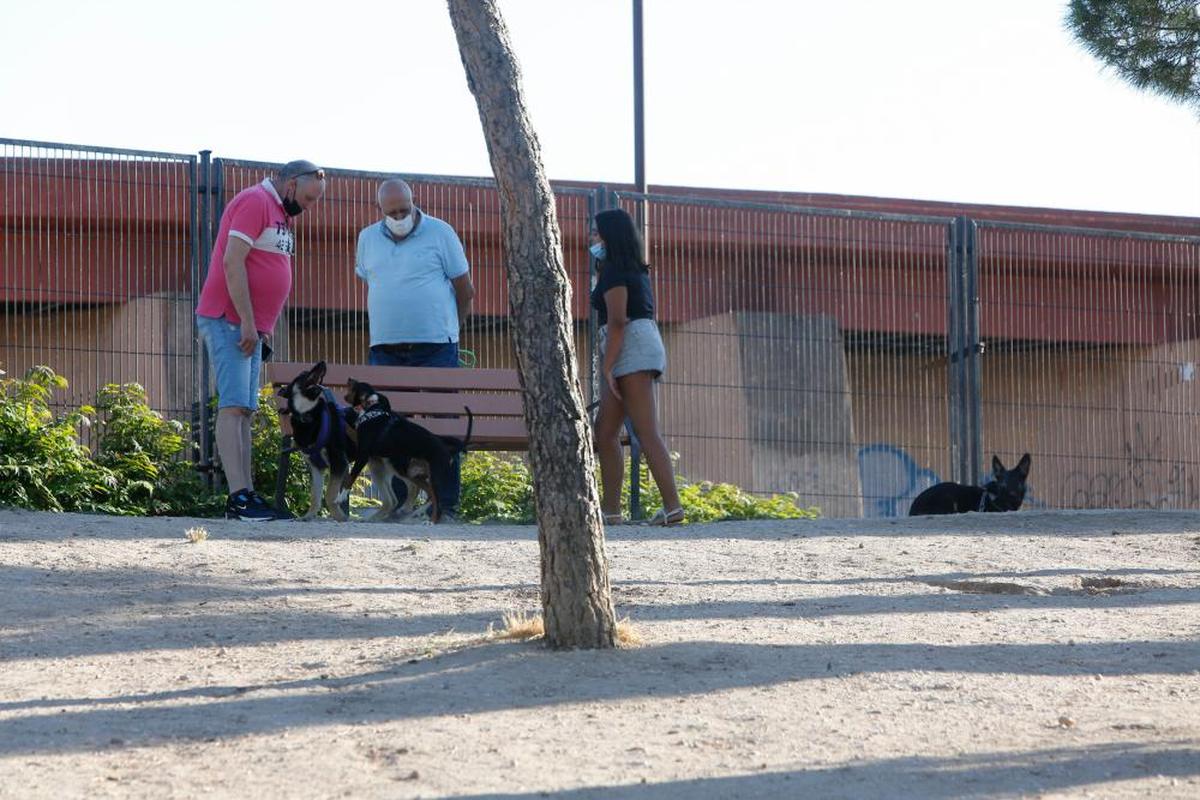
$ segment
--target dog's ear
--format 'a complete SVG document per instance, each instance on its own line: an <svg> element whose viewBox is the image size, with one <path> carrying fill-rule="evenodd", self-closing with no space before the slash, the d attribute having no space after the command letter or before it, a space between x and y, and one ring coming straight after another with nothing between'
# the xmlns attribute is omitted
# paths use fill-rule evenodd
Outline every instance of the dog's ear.
<svg viewBox="0 0 1200 800"><path fill-rule="evenodd" d="M994 454L992 462L992 472L994 477L998 479L1003 477L1003 476L1006 471L1004 466L998 457Z"/></svg>
<svg viewBox="0 0 1200 800"><path fill-rule="evenodd" d="M305 387L311 387L319 384L323 381L326 370L326 366L324 361L320 361L304 373L302 382Z"/></svg>
<svg viewBox="0 0 1200 800"><path fill-rule="evenodd" d="M1031 464L1031 456L1029 453L1025 453L1016 466L1015 469L1023 481L1028 476Z"/></svg>

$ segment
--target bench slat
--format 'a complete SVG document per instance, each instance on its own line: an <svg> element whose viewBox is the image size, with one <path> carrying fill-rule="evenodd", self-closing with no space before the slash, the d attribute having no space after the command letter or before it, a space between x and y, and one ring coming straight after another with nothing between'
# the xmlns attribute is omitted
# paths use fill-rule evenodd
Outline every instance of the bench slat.
<svg viewBox="0 0 1200 800"><path fill-rule="evenodd" d="M465 393L441 394L430 392L382 392L388 399L394 411L408 415L419 414L449 414L465 416L464 406L469 406L473 415L524 418L523 404L520 396L512 393L498 394L475 394ZM276 404L280 411L286 409L286 398L276 398Z"/></svg>
<svg viewBox="0 0 1200 800"><path fill-rule="evenodd" d="M528 434L523 422L510 419L475 419L471 440L468 445L468 450L492 450L515 449L522 450L528 448ZM413 420L437 435L462 438L466 431L466 419L423 419Z"/></svg>
<svg viewBox="0 0 1200 800"><path fill-rule="evenodd" d="M363 365L347 365L329 364L324 383L328 386L345 386L350 378L365 381L380 390L399 389L445 389L520 392L521 388L517 371L507 369L456 369L421 367L390 367ZM302 371L310 368L313 364L297 362L270 362L264 366L268 380L273 384L286 384Z"/></svg>
<svg viewBox="0 0 1200 800"><path fill-rule="evenodd" d="M473 415L524 417L523 401L519 395L511 393L503 394L474 394L465 392L452 394L440 394L429 392L384 392L394 411L409 414L450 414L465 415L464 406L469 406Z"/></svg>

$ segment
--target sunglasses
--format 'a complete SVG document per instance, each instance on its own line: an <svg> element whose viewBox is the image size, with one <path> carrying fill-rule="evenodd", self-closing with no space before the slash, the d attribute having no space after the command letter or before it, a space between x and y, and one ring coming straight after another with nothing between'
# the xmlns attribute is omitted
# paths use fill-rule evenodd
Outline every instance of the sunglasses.
<svg viewBox="0 0 1200 800"><path fill-rule="evenodd" d="M325 170L318 168L318 169L302 173L296 176L297 178L301 177L312 176L319 180L325 180L326 177Z"/></svg>

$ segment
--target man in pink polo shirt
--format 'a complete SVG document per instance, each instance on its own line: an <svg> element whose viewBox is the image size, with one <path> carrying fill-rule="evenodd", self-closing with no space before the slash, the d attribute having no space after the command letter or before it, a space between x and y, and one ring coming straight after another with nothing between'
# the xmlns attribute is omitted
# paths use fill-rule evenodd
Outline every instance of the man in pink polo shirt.
<svg viewBox="0 0 1200 800"><path fill-rule="evenodd" d="M216 426L217 449L230 493L225 514L228 518L259 521L279 518L283 514L270 506L253 488L251 462L251 416L257 408L264 339L270 334L290 292L295 241L292 219L317 202L325 191L325 172L309 161L291 161L270 178L237 194L225 207L207 275L196 310L198 328L203 335L216 376L219 399Z"/></svg>

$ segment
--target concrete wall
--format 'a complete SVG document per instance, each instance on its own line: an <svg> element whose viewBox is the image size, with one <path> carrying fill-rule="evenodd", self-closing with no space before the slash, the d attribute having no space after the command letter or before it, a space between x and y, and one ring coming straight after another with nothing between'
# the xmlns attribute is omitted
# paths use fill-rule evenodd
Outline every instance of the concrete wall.
<svg viewBox="0 0 1200 800"><path fill-rule="evenodd" d="M135 381L144 384L152 407L169 410L171 415L186 420L190 414L193 397L193 363L192 354L193 316L191 300L185 296L167 294L140 298L126 304L38 313L0 315L0 366L12 377L18 377L33 365L47 365L68 379L69 391L55 395L54 401L70 408L95 402L96 390L105 384Z"/></svg>
<svg viewBox="0 0 1200 800"><path fill-rule="evenodd" d="M797 491L801 504L818 506L829 516L859 516L862 512L849 384L843 341L831 317L738 312L720 315L669 327L664 332L669 361L668 375L661 389L661 414L669 448L680 453L679 472L690 479L729 482L757 492Z"/></svg>
<svg viewBox="0 0 1200 800"><path fill-rule="evenodd" d="M983 358L983 392L984 454L988 463L994 453L1009 467L1025 452L1033 454L1028 507L1103 508L1107 507L1200 508L1200 417L1196 413L1200 399L1200 340L1151 347L993 349ZM923 485L949 475L944 359L899 354L875 355L860 352L849 354L854 391L855 423L860 445L877 444L893 459L895 472Z"/></svg>

